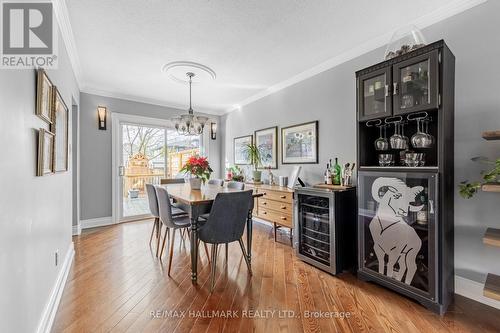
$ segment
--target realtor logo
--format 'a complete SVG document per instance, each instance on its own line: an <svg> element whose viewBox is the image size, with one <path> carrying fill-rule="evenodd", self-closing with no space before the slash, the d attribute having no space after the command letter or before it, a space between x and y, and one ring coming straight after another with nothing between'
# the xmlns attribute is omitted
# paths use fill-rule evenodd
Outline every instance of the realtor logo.
<svg viewBox="0 0 500 333"><path fill-rule="evenodd" d="M55 68L57 57L55 53L57 31L54 31L53 7L51 2L20 2L4 1L2 4L2 22L1 26L2 30L1 36L2 36L1 68L7 68L22 69L43 67L44 68Z"/></svg>

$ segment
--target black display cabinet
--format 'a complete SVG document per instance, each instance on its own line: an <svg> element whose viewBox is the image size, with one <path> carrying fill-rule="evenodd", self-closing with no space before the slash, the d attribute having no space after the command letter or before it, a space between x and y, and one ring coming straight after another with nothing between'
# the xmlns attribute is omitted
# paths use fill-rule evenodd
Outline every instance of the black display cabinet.
<svg viewBox="0 0 500 333"><path fill-rule="evenodd" d="M357 120L358 202L358 278L375 282L414 299L426 307L440 314L444 313L454 296L454 234L453 230L454 164L454 75L455 57L443 41L438 41L401 56L380 63L357 72Z"/></svg>

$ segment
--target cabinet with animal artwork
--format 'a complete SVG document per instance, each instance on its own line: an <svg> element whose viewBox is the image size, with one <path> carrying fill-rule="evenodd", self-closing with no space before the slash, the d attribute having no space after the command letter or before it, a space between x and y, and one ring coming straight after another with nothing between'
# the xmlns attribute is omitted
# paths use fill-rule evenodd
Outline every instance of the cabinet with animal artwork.
<svg viewBox="0 0 500 333"><path fill-rule="evenodd" d="M453 229L454 163L454 56L442 40L422 48L419 52L411 52L357 72L358 79L387 66L398 67L420 61L424 54L435 54L432 70L433 76L440 78L432 84L439 102L426 104L426 110L415 108L405 114L388 115L381 113L378 118L358 118L357 142L358 172L358 277L363 280L375 282L413 299L437 313L444 313L454 296L454 236ZM383 131L393 127L395 134L388 140ZM418 162L413 157L422 157Z"/></svg>

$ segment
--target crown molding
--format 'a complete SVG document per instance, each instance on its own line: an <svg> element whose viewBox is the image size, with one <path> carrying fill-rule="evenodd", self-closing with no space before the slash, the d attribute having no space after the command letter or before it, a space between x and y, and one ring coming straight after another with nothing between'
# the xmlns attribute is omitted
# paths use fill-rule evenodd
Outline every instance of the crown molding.
<svg viewBox="0 0 500 333"><path fill-rule="evenodd" d="M65 46L67 52L69 57L78 86L81 87L83 82L81 65L72 29L68 11L65 0L51 0L53 5L53 9L58 23Z"/></svg>
<svg viewBox="0 0 500 333"><path fill-rule="evenodd" d="M82 88L81 89L81 93L85 93L100 96L113 98L135 102L167 107L179 110L181 113L185 113L187 109L187 105L182 105L159 100L150 98L133 95L126 94L105 90L93 88L87 86ZM225 114L224 110L218 110L195 107L195 111L197 112L206 114L219 116Z"/></svg>
<svg viewBox="0 0 500 333"><path fill-rule="evenodd" d="M295 84L305 80L339 65L376 49L385 45L389 42L394 32L390 31L371 39L322 63L269 87L264 90L241 101L226 109L224 113L229 113L236 110L240 110L242 107ZM458 0L451 3L408 23L416 26L420 29L422 29L444 20L488 1L489 0Z"/></svg>

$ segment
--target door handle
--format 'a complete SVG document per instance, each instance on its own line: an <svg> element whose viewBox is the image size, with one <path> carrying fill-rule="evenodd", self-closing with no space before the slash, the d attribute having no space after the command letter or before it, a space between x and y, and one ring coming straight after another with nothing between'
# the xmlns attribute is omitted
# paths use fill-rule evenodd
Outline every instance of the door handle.
<svg viewBox="0 0 500 333"><path fill-rule="evenodd" d="M118 169L118 175L120 176L124 176L125 172L124 166L119 166Z"/></svg>
<svg viewBox="0 0 500 333"><path fill-rule="evenodd" d="M385 97L388 97L389 95L389 86L387 83L385 86Z"/></svg>
<svg viewBox="0 0 500 333"><path fill-rule="evenodd" d="M283 195L279 197L282 199L285 199L286 197L287 196Z"/></svg>
<svg viewBox="0 0 500 333"><path fill-rule="evenodd" d="M433 200L429 200L429 212L430 214L434 214L434 204Z"/></svg>
<svg viewBox="0 0 500 333"><path fill-rule="evenodd" d="M399 83L395 82L393 84L393 95L397 95L398 93L398 84Z"/></svg>

